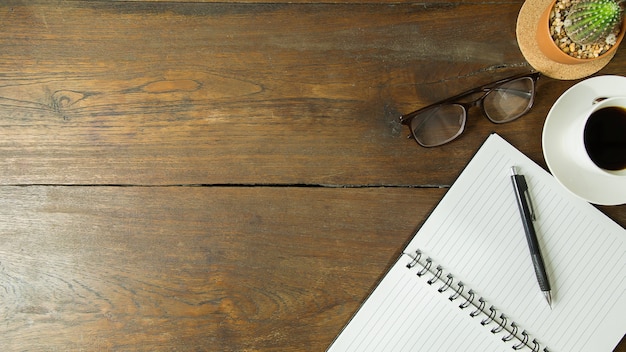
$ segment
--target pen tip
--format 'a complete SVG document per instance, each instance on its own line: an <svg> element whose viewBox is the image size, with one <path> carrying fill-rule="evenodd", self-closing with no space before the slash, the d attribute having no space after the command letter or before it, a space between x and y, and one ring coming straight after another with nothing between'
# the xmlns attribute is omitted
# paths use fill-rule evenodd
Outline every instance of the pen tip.
<svg viewBox="0 0 626 352"><path fill-rule="evenodd" d="M517 171L516 166L512 166L511 169L511 174L512 176L517 175Z"/></svg>
<svg viewBox="0 0 626 352"><path fill-rule="evenodd" d="M552 299L550 291L545 291L544 294L548 304L550 308L551 310L552 308Z"/></svg>

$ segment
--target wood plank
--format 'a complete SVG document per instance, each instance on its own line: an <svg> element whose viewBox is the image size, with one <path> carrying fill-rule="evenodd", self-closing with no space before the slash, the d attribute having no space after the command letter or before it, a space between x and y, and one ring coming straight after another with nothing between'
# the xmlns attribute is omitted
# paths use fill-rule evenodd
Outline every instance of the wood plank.
<svg viewBox="0 0 626 352"><path fill-rule="evenodd" d="M146 350L201 350L224 351L264 350L323 351L401 249L425 216L436 204L444 191L440 189L367 188L357 189L246 187L0 187L0 295L2 299L0 341L5 350L121 350L139 348Z"/></svg>
<svg viewBox="0 0 626 352"><path fill-rule="evenodd" d="M33 6L16 3L0 6L0 59L0 148L5 165L0 171L2 184L218 184L449 185L487 135L495 130L542 164L538 127L553 101L572 83L544 79L535 109L526 117L509 125L495 126L477 114L471 117L466 134L456 143L438 149L422 149L405 139L407 130L396 121L399 115L447 96L516 72L529 70L515 43L514 26L520 3L487 4L449 3L426 7L407 4L298 5L246 4L183 4L151 7L141 3L63 2ZM626 73L626 57L618 53L607 72ZM503 21L487 21L483 18L503 18Z"/></svg>
<svg viewBox="0 0 626 352"><path fill-rule="evenodd" d="M208 0L109 0L112 2L134 2L146 4L146 6L166 6L174 2L174 6L183 5L187 3L267 3L268 1L261 0ZM327 4L361 4L366 3L395 5L401 3L412 3L411 1L403 0L395 0L391 1L381 0L326 0L322 1L306 0L274 0L269 3L278 4L290 4L294 3L299 4L307 4L311 3L316 4L322 3ZM441 4L442 2L438 0L423 0L425 1L420 1L418 5L422 5ZM464 0L462 1L447 1L444 3L466 3L468 2L475 3L485 2L481 0ZM492 4L506 3L501 1L502 2L489 2ZM82 1L80 0L68 0L71 1Z"/></svg>
<svg viewBox="0 0 626 352"><path fill-rule="evenodd" d="M273 187L65 187L53 186L5 187L0 187L0 292L2 298L0 344L7 350L122 350L139 348L144 350L281 351L323 351L341 329L444 193L445 189Z"/></svg>

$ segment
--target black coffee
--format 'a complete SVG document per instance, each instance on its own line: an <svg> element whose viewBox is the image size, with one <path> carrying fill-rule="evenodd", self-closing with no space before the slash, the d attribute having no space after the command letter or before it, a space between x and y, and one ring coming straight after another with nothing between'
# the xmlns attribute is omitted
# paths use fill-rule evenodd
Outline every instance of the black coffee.
<svg viewBox="0 0 626 352"><path fill-rule="evenodd" d="M586 124L584 132L584 141L586 150L590 158L598 167L609 170L619 170L626 169L626 108L620 107L605 107L592 113Z"/></svg>

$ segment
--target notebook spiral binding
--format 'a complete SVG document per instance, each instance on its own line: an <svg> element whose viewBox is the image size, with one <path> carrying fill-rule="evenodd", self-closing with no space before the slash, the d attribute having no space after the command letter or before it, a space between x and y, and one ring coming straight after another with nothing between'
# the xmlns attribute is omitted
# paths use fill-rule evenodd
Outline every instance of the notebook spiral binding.
<svg viewBox="0 0 626 352"><path fill-rule="evenodd" d="M520 329L515 322L509 322L506 316L503 314L498 315L498 311L495 307L491 306L487 309L487 302L481 297L477 297L476 293L471 289L465 292L466 286L460 281L455 283L453 275L449 273L444 273L444 269L439 265L433 269L434 264L431 258L422 259L423 254L420 250L416 250L415 254L411 256L413 260L406 267L410 269L418 265L422 268L415 274L419 277L423 277L428 274L429 278L427 282L430 286L441 281L441 286L437 288L439 293L450 292L449 300L454 301L461 300L458 308L463 309L473 307L469 313L470 317L477 317L484 314L484 318L480 320L480 324L484 326L495 324L490 331L494 334L503 334L502 341L507 342L517 339L519 343L512 345L513 350L520 350L528 348L533 352L550 352L545 346L542 350L542 347L536 339L532 339L525 330L519 331Z"/></svg>

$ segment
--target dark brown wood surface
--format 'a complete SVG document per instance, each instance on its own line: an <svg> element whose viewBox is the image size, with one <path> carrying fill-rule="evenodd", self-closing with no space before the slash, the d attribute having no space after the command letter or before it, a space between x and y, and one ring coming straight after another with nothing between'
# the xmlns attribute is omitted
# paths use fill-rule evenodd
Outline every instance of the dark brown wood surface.
<svg viewBox="0 0 626 352"><path fill-rule="evenodd" d="M526 117L506 125L492 125L476 111L471 114L465 134L455 143L427 150L406 139L407 130L397 122L399 114L508 75L531 70L516 44L515 23L522 1L371 2L247 1L234 3L191 1L3 1L0 5L0 344L5 351L154 350L173 351L323 351L346 323L490 132L497 132L545 168L541 147L541 130L546 115L556 98L576 82L541 78L535 106ZM626 74L626 51L622 49L600 74ZM623 226L626 222L626 206L599 208Z"/></svg>

